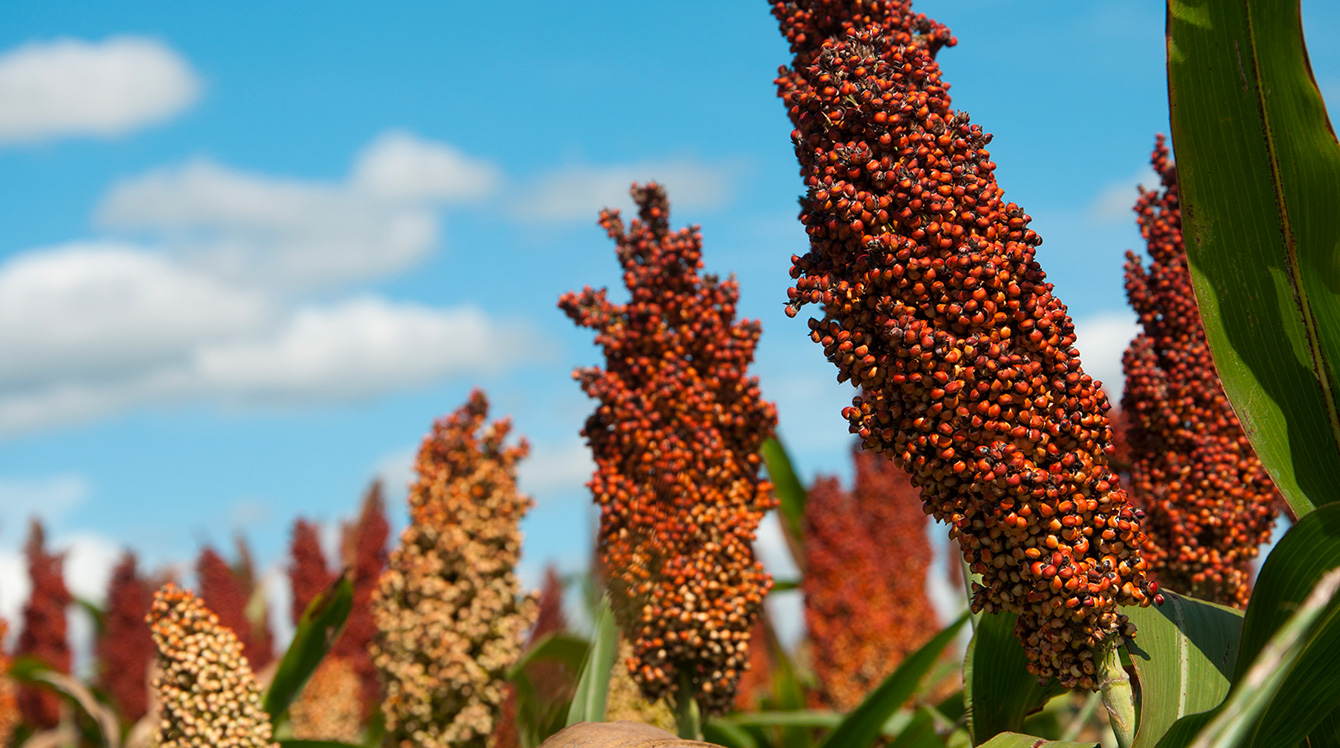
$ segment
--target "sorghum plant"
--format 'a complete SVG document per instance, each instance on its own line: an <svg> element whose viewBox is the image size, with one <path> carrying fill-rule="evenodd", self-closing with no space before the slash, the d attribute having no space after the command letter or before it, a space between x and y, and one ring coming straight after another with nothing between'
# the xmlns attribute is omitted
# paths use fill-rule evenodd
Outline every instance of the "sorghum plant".
<svg viewBox="0 0 1340 748"><path fill-rule="evenodd" d="M568 624L563 609L564 584L556 569L552 565L547 568L538 600L536 620L522 650L528 650L546 636L568 630ZM572 698L575 688L576 674L566 665L556 659L544 658L528 664L524 671L535 691L537 701L548 706L561 705ZM514 748L522 744L518 721L520 714L520 702L514 684L509 684L498 727L494 734L494 748Z"/></svg>
<svg viewBox="0 0 1340 748"><path fill-rule="evenodd" d="M362 716L361 683L352 665L346 658L327 656L320 663L303 689L298 699L293 702L289 712L292 737L297 740L339 741L346 743L358 743L361 732Z"/></svg>
<svg viewBox="0 0 1340 748"><path fill-rule="evenodd" d="M196 570L201 599L217 615L222 625L234 633L242 642L251 667L260 670L273 658L268 627L264 626L261 631L255 631L247 614L247 607L252 594L249 583L211 547L205 547L197 559Z"/></svg>
<svg viewBox="0 0 1340 748"><path fill-rule="evenodd" d="M31 585L29 598L22 611L23 626L19 635L15 654L35 657L56 671L68 674L71 666L66 609L73 602L63 577L64 554L51 554L46 551L44 529L39 521L33 520L25 551ZM24 723L36 730L56 727L60 720L61 697L50 689L25 686L18 691L18 705Z"/></svg>
<svg viewBox="0 0 1340 748"><path fill-rule="evenodd" d="M805 620L812 644L812 664L820 685L819 695L822 705L846 711L853 708L909 654L930 639L941 628L925 588L932 554L918 492L905 473L883 456L856 448L853 452L855 474L853 491L844 491L836 478L820 478L809 493L802 525L807 570L800 585L805 599Z"/></svg>
<svg viewBox="0 0 1340 748"><path fill-rule="evenodd" d="M159 675L153 681L161 706L161 720L157 736L158 748L275 748L270 721L261 707L261 694L239 639L201 600L169 583L155 594L148 618L158 654Z"/></svg>
<svg viewBox="0 0 1340 748"><path fill-rule="evenodd" d="M381 687L378 672L368 650L378 631L372 615L371 599L387 563L387 547L390 531L380 482L374 482L366 492L357 519L344 527L344 562L351 570L351 581L354 589L353 604L342 634L332 647L332 655L349 660L360 679L364 719L371 716L379 700Z"/></svg>
<svg viewBox="0 0 1340 748"><path fill-rule="evenodd" d="M101 684L126 721L133 723L144 717L148 709L148 671L155 652L154 643L144 622L152 602L153 592L148 582L138 573L136 555L127 550L115 568L108 588L106 608L97 644Z"/></svg>
<svg viewBox="0 0 1340 748"><path fill-rule="evenodd" d="M810 234L810 252L793 258L788 314L818 303L823 315L809 321L811 336L838 370L838 378L863 391L843 413L866 448L887 455L912 475L929 513L948 523L972 569L983 576L972 597L974 611L1015 611L1031 673L1072 687L1097 688L1095 657L1133 630L1118 605L1146 605L1155 592L1138 551L1145 541L1134 509L1106 462L1111 439L1105 394L1080 366L1072 322L1034 256L1040 240L1020 206L1004 201L986 146L991 138L951 105L934 54L956 41L944 26L912 12L908 2L801 0L772 4L795 58L792 67L782 69L776 81L795 129L792 134L806 189L799 216Z"/></svg>
<svg viewBox="0 0 1340 748"><path fill-rule="evenodd" d="M299 518L294 524L290 549L290 565L288 570L291 592L291 618L296 625L307 607L335 578L335 574L331 572L320 544L319 530L315 524Z"/></svg>
<svg viewBox="0 0 1340 748"><path fill-rule="evenodd" d="M1150 160L1162 181L1162 190L1142 190L1135 209L1151 262L1146 268L1134 252L1128 252L1125 270L1127 296L1143 327L1122 358L1127 380L1121 406L1130 421L1128 432L1132 494L1149 516L1142 526L1149 537L1144 549L1154 575L1163 585L1192 596L1244 608L1250 597L1251 564L1272 532L1277 496L1274 486L1248 440L1224 392L1209 348L1192 287L1183 238L1176 171L1163 137L1159 136Z"/></svg>
<svg viewBox="0 0 1340 748"><path fill-rule="evenodd" d="M589 485L601 510L599 544L618 623L633 644L628 666L647 699L695 699L708 712L724 712L733 702L737 682L748 663L748 640L771 581L754 557L751 542L762 515L775 504L768 482L759 479L759 447L776 425L776 408L761 399L758 382L746 374L760 333L757 321L735 321L738 283L698 274L702 264L701 237L696 227L672 232L669 227L669 204L663 188L653 182L630 190L641 216L627 229L617 211L604 210L599 221L614 241L631 299L627 304L611 304L604 289L564 294L558 305L580 326L593 328L607 364L575 371L585 393L601 402L583 429L598 469Z"/></svg>
<svg viewBox="0 0 1340 748"><path fill-rule="evenodd" d="M16 686L9 674L10 664L4 653L0 646L0 746L8 746L15 731L20 723L21 719L17 701ZM8 624L4 619L0 619L0 643L4 640L8 632Z"/></svg>
<svg viewBox="0 0 1340 748"><path fill-rule="evenodd" d="M440 748L444 746L486 746L495 728L504 696L506 672L520 654L523 638L535 617L535 600L518 597L518 583L514 571L522 547L518 523L532 503L515 485L516 463L527 454L527 444L503 446L511 425L506 419L485 426L488 404L484 394L476 389L463 407L435 424L422 446L415 466L419 477L409 493L410 521L372 599L373 613L379 632L372 654L385 682L386 698L382 705L389 744L403 748Z"/></svg>

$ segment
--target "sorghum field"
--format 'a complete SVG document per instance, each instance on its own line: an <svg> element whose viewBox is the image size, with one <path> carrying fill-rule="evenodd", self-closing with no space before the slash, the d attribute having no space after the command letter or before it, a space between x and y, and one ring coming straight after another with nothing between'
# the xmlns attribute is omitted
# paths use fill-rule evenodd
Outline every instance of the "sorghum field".
<svg viewBox="0 0 1340 748"><path fill-rule="evenodd" d="M772 301L785 312L777 335L799 336L845 392L819 437L850 451L844 477L806 474L757 363L763 323L742 313L742 285L701 227L684 221L675 205L702 198L651 172L627 186L628 202L590 215L605 235L601 274L545 303L595 347L572 375L587 407L571 424L590 452L583 506L598 527L578 573L548 567L537 590L522 582L522 521L538 502L519 486L533 447L484 386L424 420L406 499L375 481L338 529L317 515L286 518L288 604L277 608L246 540L229 553L203 542L192 567L153 568L128 549L111 570L102 603L72 593L64 554L33 518L23 548L27 600L0 635L0 745L28 748L399 748L719 745L729 748L1154 748L1340 745L1340 268L1340 150L1304 45L1297 1L1168 2L1165 22L1170 133L1148 133L1147 182L1127 196L1140 238L1119 271L1136 328L1122 359L1122 387L1108 388L1085 367L1086 343L1039 250L1044 240L993 158L992 122L971 117L941 64L967 42L908 0L780 0L756 5L790 53L755 81L789 123L798 245L777 248ZM274 189L274 217L304 201L329 200L332 214L353 212L358 189L380 206L446 198L430 167L462 169L462 155L392 133L356 168L348 196L294 183ZM215 178L238 190L250 179L198 161L181 180L165 172L107 198L105 220L135 223L136 194L160 208ZM0 98L53 83L0 58ZM792 571L772 574L759 551L763 522L774 521ZM1032 96L1005 60L978 72L1028 105ZM508 294L509 267L453 281ZM232 246L195 259L214 268L259 260ZM274 245L264 268L277 285L296 260ZM339 361L350 373L377 366L377 350ZM352 272L324 254L306 276ZM82 249L69 261L88 269L110 250ZM786 592L804 601L800 614L767 601ZM233 361L218 350L199 355L202 371ZM326 324L311 310L296 315L296 330ZM92 632L72 632L72 611L95 622ZM350 301L345 322L382 301ZM492 64L509 64L501 25ZM947 622L936 593L962 602ZM177 312L216 291L198 284ZM490 351L516 340L483 334ZM88 90L112 91L114 74Z"/></svg>

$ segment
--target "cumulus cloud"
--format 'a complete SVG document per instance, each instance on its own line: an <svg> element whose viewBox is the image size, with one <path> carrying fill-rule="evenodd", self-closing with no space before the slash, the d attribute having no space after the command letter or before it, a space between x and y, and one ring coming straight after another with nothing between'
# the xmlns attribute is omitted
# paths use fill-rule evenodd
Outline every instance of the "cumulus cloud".
<svg viewBox="0 0 1340 748"><path fill-rule="evenodd" d="M518 484L521 490L531 494L538 500L543 500L546 495L575 491L583 491L586 482L590 480L595 468L589 449L581 439L574 439L560 444L532 444L530 455L518 466Z"/></svg>
<svg viewBox="0 0 1340 748"><path fill-rule="evenodd" d="M1079 350L1084 371L1103 385L1114 405L1119 403L1124 387L1124 376L1122 366L1122 357L1130 342L1140 330L1135 314L1128 310L1102 313L1075 321L1077 339L1075 347Z"/></svg>
<svg viewBox="0 0 1340 748"><path fill-rule="evenodd" d="M58 521L86 502L90 492L88 481L82 476L70 474L32 478L0 477L0 507L4 507L6 517L14 528L26 528L26 521L32 517L50 523ZM0 525L0 532L10 529Z"/></svg>
<svg viewBox="0 0 1340 748"><path fill-rule="evenodd" d="M574 220L591 221L606 207L621 208L627 213L634 208L627 192L633 182L643 183L654 180L665 186L676 209L708 211L723 208L730 200L739 170L736 166L707 164L696 160L687 159L603 167L572 166L542 177L514 203L518 218L561 221Z"/></svg>
<svg viewBox="0 0 1340 748"><path fill-rule="evenodd" d="M222 341L192 341L178 352L177 360L111 378L94 378L19 389L0 389L0 436L62 424L73 423L131 408L202 400L245 408L314 404L348 401L427 384L454 375L487 373L547 354L548 346L523 325L498 322L470 307L442 309L366 296L322 306L298 306L274 330Z"/></svg>
<svg viewBox="0 0 1340 748"><path fill-rule="evenodd" d="M1138 187L1150 190L1161 186L1161 179L1147 163L1140 171L1127 178L1112 182L1103 187L1089 205L1088 213L1092 220L1102 223L1131 223L1134 219L1133 208L1139 195Z"/></svg>
<svg viewBox="0 0 1340 748"><path fill-rule="evenodd" d="M169 119L192 105L200 96L201 82L181 55L157 40L138 37L114 37L98 43L66 38L45 42L31 42L0 56L0 145L43 141L66 136L117 136Z"/></svg>
<svg viewBox="0 0 1340 748"><path fill-rule="evenodd" d="M395 130L381 134L359 156L354 166L352 183L367 194L391 201L460 201L476 199L492 192L502 180L498 170L489 163L471 158L447 144L427 140L405 131Z"/></svg>

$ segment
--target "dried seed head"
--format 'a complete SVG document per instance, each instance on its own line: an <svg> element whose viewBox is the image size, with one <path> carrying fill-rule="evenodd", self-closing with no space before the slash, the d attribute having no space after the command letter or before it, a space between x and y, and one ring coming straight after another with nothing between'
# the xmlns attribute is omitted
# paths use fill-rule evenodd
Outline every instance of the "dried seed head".
<svg viewBox="0 0 1340 748"><path fill-rule="evenodd" d="M290 564L288 572L292 594L291 605L291 619L296 625L309 604L335 579L335 575L330 569L320 544L319 531L316 525L304 519L297 519L294 524L290 549Z"/></svg>
<svg viewBox="0 0 1340 748"><path fill-rule="evenodd" d="M1117 606L1147 604L1152 593L1138 549L1145 543L1133 510L1106 461L1111 438L1105 394L1080 366L1072 322L1034 257L1040 240L1020 206L1004 201L987 147L990 137L951 106L934 53L954 41L944 27L911 13L907 3L834 2L795 0L772 6L795 53L795 64L776 79L795 129L792 137L806 187L800 216L810 236L810 252L793 260L788 314L818 303L823 316L808 321L812 336L838 370L838 378L864 391L843 413L866 449L886 454L911 474L929 513L950 524L969 566L984 577L972 596L974 610L1016 612L1031 671L1041 678L1057 677L1067 686L1094 689L1094 651L1133 631ZM1057 575L1045 578L1028 553L1045 556ZM1100 567L1106 556L1118 561L1115 580Z"/></svg>
<svg viewBox="0 0 1340 748"><path fill-rule="evenodd" d="M361 685L357 674L346 658L327 656L315 670L296 701L292 705L289 711L292 737L297 740L337 741L356 744L360 742L362 714L360 693Z"/></svg>
<svg viewBox="0 0 1340 748"><path fill-rule="evenodd" d="M148 581L138 574L135 554L127 551L115 568L108 589L107 606L98 640L100 678L102 685L127 722L134 723L148 713L148 671L155 654L155 647L149 629L143 624L152 602L153 592Z"/></svg>
<svg viewBox="0 0 1340 748"><path fill-rule="evenodd" d="M199 598L169 583L155 594L148 618L153 639L158 651L158 674L153 684L161 705L161 719L157 739L159 748L276 748L269 719L261 707L261 694L238 637L221 623Z"/></svg>
<svg viewBox="0 0 1340 748"><path fill-rule="evenodd" d="M22 625L14 654L35 657L61 673L70 673L71 655L68 643L66 609L73 601L63 579L64 553L54 554L46 551L44 528L38 520L32 520L25 551L31 585L29 598L22 610ZM60 719L61 697L53 690L31 686L21 686L18 691L18 705L25 724L35 729L56 728Z"/></svg>
<svg viewBox="0 0 1340 748"><path fill-rule="evenodd" d="M379 633L371 651L386 688L383 707L389 744L401 748L443 748L447 746L486 746L494 730L505 694L506 674L520 653L524 635L536 616L534 598L518 598L518 584L514 571L522 547L518 523L532 503L515 485L516 463L527 454L527 445L503 446L511 425L505 420L486 425L488 399L477 389L463 407L435 424L422 446L415 466L419 477L409 496L410 521L372 598L373 614Z"/></svg>
<svg viewBox="0 0 1340 748"><path fill-rule="evenodd" d="M1248 440L1224 392L1206 338L1192 287L1183 240L1176 170L1162 136L1158 136L1151 162L1161 177L1162 190L1142 191L1135 208L1151 261L1146 268L1132 251L1127 253L1126 286L1128 300L1140 318L1142 328L1123 358L1126 380L1121 409L1127 418L1132 494L1148 515L1142 526L1149 538L1144 550L1154 577L1164 586L1200 598L1244 608L1250 596L1251 565L1261 544L1268 540L1276 517L1277 492Z"/></svg>
<svg viewBox="0 0 1340 748"><path fill-rule="evenodd" d="M909 655L933 636L941 628L925 588L931 556L926 517L917 491L905 473L883 456L855 448L855 488L849 493L841 488L836 478L820 478L810 491L802 524L806 565L801 587L805 600L805 621L811 638L813 669L820 683L820 704L845 711L853 708Z"/></svg>
<svg viewBox="0 0 1340 748"><path fill-rule="evenodd" d="M746 375L761 329L756 321L735 322L738 283L698 273L703 264L698 229L669 230L669 205L663 188L652 183L631 189L641 215L627 230L617 211L603 211L600 222L615 242L631 299L627 304L611 304L604 289L564 294L558 305L580 326L592 328L605 355L606 368L584 368L574 373L586 393L600 402L584 430L598 469L589 486L601 508L600 547L618 622L632 643L631 671L648 699L656 701L678 693L681 674L688 676L696 699L707 714L725 711L732 704L738 678L747 666L749 638L771 580L755 559L751 543L762 515L775 504L768 483L759 479L759 448L776 424L776 408L761 399L757 379Z"/></svg>
<svg viewBox="0 0 1340 748"><path fill-rule="evenodd" d="M343 528L345 563L352 569L353 605L342 634L332 648L332 655L349 660L360 679L364 719L372 715L380 699L381 686L377 669L372 660L369 649L377 631L372 615L371 599L387 563L387 548L390 532L380 482L374 482L365 494L358 518Z"/></svg>

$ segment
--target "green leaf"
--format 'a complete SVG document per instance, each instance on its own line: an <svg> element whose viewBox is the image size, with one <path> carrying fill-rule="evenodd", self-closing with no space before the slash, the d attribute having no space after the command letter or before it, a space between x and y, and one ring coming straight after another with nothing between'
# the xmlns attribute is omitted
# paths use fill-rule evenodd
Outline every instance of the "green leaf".
<svg viewBox="0 0 1340 748"><path fill-rule="evenodd" d="M740 726L721 720L706 720L703 725L704 740L730 748L760 748L759 743L749 731Z"/></svg>
<svg viewBox="0 0 1340 748"><path fill-rule="evenodd" d="M922 679L931 669L946 646L951 642L968 619L966 613L908 657L833 730L827 734L819 748L866 748L880 735L882 725L913 695Z"/></svg>
<svg viewBox="0 0 1340 748"><path fill-rule="evenodd" d="M775 579L769 593L785 592L800 588L800 581L792 579L784 580L777 580Z"/></svg>
<svg viewBox="0 0 1340 748"><path fill-rule="evenodd" d="M574 672L578 672L587 658L590 646L586 640L568 633L559 631L547 634L537 641L518 659L509 672L509 679L513 679L533 662L549 659L557 660L568 666Z"/></svg>
<svg viewBox="0 0 1340 748"><path fill-rule="evenodd" d="M304 611L296 627L293 639L278 666L273 680L264 697L263 707L273 723L277 722L298 695L340 634L353 604L353 585L345 574L341 575L314 598Z"/></svg>
<svg viewBox="0 0 1340 748"><path fill-rule="evenodd" d="M1262 565L1245 618L1234 671L1234 685L1228 701L1232 701L1245 682L1249 668L1296 615L1313 589L1330 569L1340 567L1340 504L1328 504L1305 516L1284 535ZM1340 701L1340 672L1334 663L1340 662L1340 600L1332 600L1321 613L1309 639L1300 643L1302 655L1287 663L1276 664L1270 677L1280 679L1278 689L1267 694L1272 697L1261 708L1248 743L1254 746L1295 746L1311 733L1317 745L1334 745L1325 738L1335 732L1331 720ZM1229 707L1222 705L1217 710L1180 719L1158 743L1161 748L1180 748Z"/></svg>
<svg viewBox="0 0 1340 748"><path fill-rule="evenodd" d="M1006 732L997 735L983 745L983 748L1098 748L1098 743L1086 742L1048 741L1034 736L1011 732Z"/></svg>
<svg viewBox="0 0 1340 748"><path fill-rule="evenodd" d="M1300 517L1317 506L1340 499L1340 385L1335 364L1340 361L1340 222L1340 151L1307 60L1297 0L1224 1L1168 0L1167 44L1172 133L1177 162L1184 235L1196 296L1220 378L1254 448L1282 494Z"/></svg>
<svg viewBox="0 0 1340 748"><path fill-rule="evenodd" d="M964 661L964 678L969 730L975 745L980 745L999 733L1021 731L1026 717L1046 704L1051 698L1065 690L1053 679L1044 684L1026 670L1027 658L1022 646L1013 633L1017 615L1012 613L983 614L978 623Z"/></svg>
<svg viewBox="0 0 1340 748"><path fill-rule="evenodd" d="M101 746L115 746L119 744L120 724L116 714L109 705L100 702L89 688L73 677L51 668L41 660L30 655L24 655L11 660L9 675L17 683L49 689L60 695L80 709L94 723Z"/></svg>
<svg viewBox="0 0 1340 748"><path fill-rule="evenodd" d="M888 748L944 748L946 742L936 732L935 720L932 712L924 707L918 707L909 721L892 741L888 743Z"/></svg>
<svg viewBox="0 0 1340 748"><path fill-rule="evenodd" d="M582 722L601 722L605 721L606 703L610 680L618 649L618 635L608 593L601 600L596 616L593 638L575 690L575 694L568 713L567 726Z"/></svg>
<svg viewBox="0 0 1340 748"><path fill-rule="evenodd" d="M780 441L774 436L768 438L764 443L761 450L768 476L779 500L779 508L783 523L784 533L793 555L803 571L803 556L800 552L802 545L802 523L808 494L794 471L789 455Z"/></svg>
<svg viewBox="0 0 1340 748"><path fill-rule="evenodd" d="M1122 610L1137 627L1136 637L1125 645L1140 683L1142 708L1134 743L1137 748L1154 747L1171 725L1184 716L1217 707L1229 692L1243 624L1243 612L1187 597L1165 590L1163 606L1131 607Z"/></svg>

